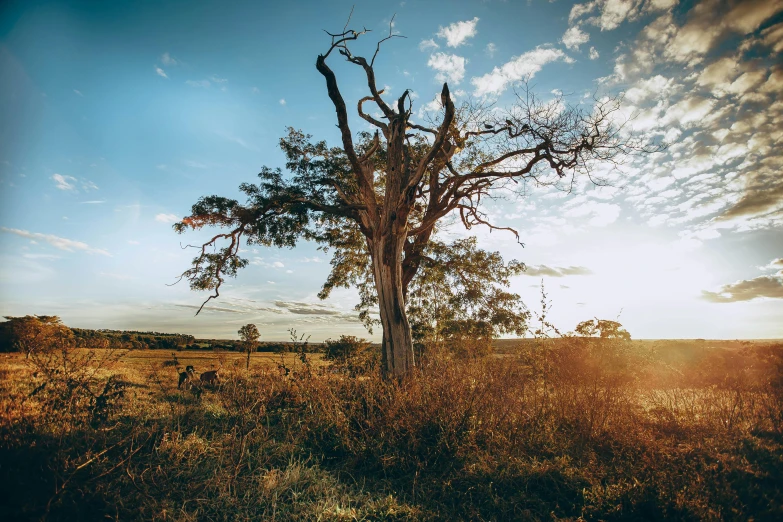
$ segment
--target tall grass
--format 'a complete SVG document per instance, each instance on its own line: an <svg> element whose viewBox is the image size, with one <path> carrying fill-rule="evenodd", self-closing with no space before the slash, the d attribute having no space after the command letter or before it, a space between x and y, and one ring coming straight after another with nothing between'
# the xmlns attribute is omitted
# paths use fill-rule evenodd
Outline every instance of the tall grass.
<svg viewBox="0 0 783 522"><path fill-rule="evenodd" d="M683 360L616 339L567 338L524 345L504 357L463 359L433 358L402 382L382 380L375 371L321 372L303 366L290 372L228 369L221 387L179 392L170 369L149 368L123 374L93 371L84 384L98 396L109 381L122 384L123 395L113 395L105 413L96 416L94 400L77 401L65 416L60 404L33 392L44 378L55 391L66 385L31 368L6 364L0 387L0 454L3 503L12 519L83 520L434 520L772 520L783 519L783 437L780 408L783 403L783 346L757 346L734 352L707 349Z"/></svg>

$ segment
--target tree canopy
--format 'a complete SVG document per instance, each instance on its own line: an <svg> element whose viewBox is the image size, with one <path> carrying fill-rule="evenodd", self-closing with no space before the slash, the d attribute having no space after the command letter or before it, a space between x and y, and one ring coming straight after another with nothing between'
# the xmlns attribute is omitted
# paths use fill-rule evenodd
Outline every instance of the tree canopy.
<svg viewBox="0 0 783 522"><path fill-rule="evenodd" d="M255 324L248 324L243 326L238 330L238 334L245 346L248 355L246 368L249 369L250 360L250 356L252 352L257 346L260 335L258 328Z"/></svg>
<svg viewBox="0 0 783 522"><path fill-rule="evenodd" d="M330 46L316 59L316 68L325 80L327 94L335 110L342 146L333 147L293 128L279 142L286 157L285 170L262 167L257 184L245 183L240 186L247 202L216 196L201 197L188 216L173 226L178 232L212 226L224 229L199 247L191 267L182 274L193 289L213 292L205 302L218 297L221 284L249 263L239 255L243 240L252 245L292 247L304 238L333 250L332 271L320 295L327 296L331 288L353 282L360 289L362 318L368 323L370 307L376 306L383 333L382 370L397 377L405 375L415 364L410 312L418 309L412 287L451 289L446 301L463 320L490 321L503 331L519 331L525 314L497 314L512 297L500 288L521 264L508 264L466 242L446 245L435 238L443 219L453 219L468 229L478 225L510 231L519 242L518 231L490 222L485 205L505 190L524 195L530 185L547 185L570 189L578 173L591 176L595 161L616 161L632 151L645 150L642 142L631 139L615 124L618 99L595 99L591 107L567 104L564 98L543 102L527 90L517 95L514 105L506 109L468 102L455 107L448 85L444 83L440 96L442 111L435 122L415 122L410 90L390 101L377 86L374 64L383 43L395 36L392 32L378 42L370 59L354 54L349 45L370 31L345 30L331 35ZM368 95L358 100L355 113L376 131L353 133L349 124L348 109L328 60L335 53L363 71ZM462 280L460 266L471 256L486 263L492 288L476 296L476 277ZM441 276L433 271L436 266L445 268Z"/></svg>

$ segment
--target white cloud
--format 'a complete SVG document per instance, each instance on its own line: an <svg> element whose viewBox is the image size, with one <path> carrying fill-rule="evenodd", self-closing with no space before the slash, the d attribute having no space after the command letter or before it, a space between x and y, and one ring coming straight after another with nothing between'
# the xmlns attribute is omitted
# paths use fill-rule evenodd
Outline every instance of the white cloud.
<svg viewBox="0 0 783 522"><path fill-rule="evenodd" d="M512 83L525 79L531 78L543 68L546 64L560 59L564 59L565 55L562 51L552 48L539 47L514 58L500 67L495 67L492 72L482 76L472 78L471 82L475 88L474 94L478 96L499 95Z"/></svg>
<svg viewBox="0 0 783 522"><path fill-rule="evenodd" d="M78 95L78 96L83 97L83 95L81 91L74 89L73 92Z"/></svg>
<svg viewBox="0 0 783 522"><path fill-rule="evenodd" d="M155 216L155 220L159 222L166 223L174 223L179 221L179 217L174 214L159 213Z"/></svg>
<svg viewBox="0 0 783 522"><path fill-rule="evenodd" d="M76 188L74 183L78 180L71 176L64 176L60 174L55 173L51 178L55 181L57 188L61 190L75 190Z"/></svg>
<svg viewBox="0 0 783 522"><path fill-rule="evenodd" d="M282 97L279 101L279 104L283 106L285 106L287 103L285 99L283 98Z"/></svg>
<svg viewBox="0 0 783 522"><path fill-rule="evenodd" d="M633 16L635 11L641 2L637 0L605 0L603 4L602 13L596 24L600 26L602 31L607 30L612 30L618 27L625 19Z"/></svg>
<svg viewBox="0 0 783 522"><path fill-rule="evenodd" d="M418 114L419 118L424 118L426 112L434 112L439 110L442 108L441 97L438 92L431 101L425 104L419 109Z"/></svg>
<svg viewBox="0 0 783 522"><path fill-rule="evenodd" d="M494 57L495 54L497 50L497 48L495 44L490 42L485 48L485 52L490 58Z"/></svg>
<svg viewBox="0 0 783 522"><path fill-rule="evenodd" d="M25 230L2 227L0 227L1 231L13 234L33 240L39 240L44 241L61 250L72 252L77 250L85 252L89 254L98 254L108 256L112 256L109 252L103 249L98 249L91 247L85 243L49 234L35 233Z"/></svg>
<svg viewBox="0 0 783 522"><path fill-rule="evenodd" d="M165 52L160 58L161 63L166 66L174 66L178 64L179 62L175 58L171 56L169 52Z"/></svg>
<svg viewBox="0 0 783 522"><path fill-rule="evenodd" d="M216 84L221 84L226 83L229 81L225 78L221 78L215 75L213 75L208 79L212 82Z"/></svg>
<svg viewBox="0 0 783 522"><path fill-rule="evenodd" d="M589 51L589 59L592 60L598 59L600 55L599 54L595 47L591 47Z"/></svg>
<svg viewBox="0 0 783 522"><path fill-rule="evenodd" d="M437 71L436 78L437 82L449 82L456 85L460 83L464 77L466 60L464 57L442 53L436 53L431 55L427 65Z"/></svg>
<svg viewBox="0 0 783 522"><path fill-rule="evenodd" d="M671 124L678 124L682 127L689 127L702 121L712 110L715 105L715 101L711 99L692 96L683 99L670 107L666 114L666 123Z"/></svg>
<svg viewBox="0 0 783 522"><path fill-rule="evenodd" d="M285 265L281 262L280 261L276 261L271 265L275 268L284 268Z"/></svg>
<svg viewBox="0 0 783 522"><path fill-rule="evenodd" d="M573 50L578 49L580 45L588 42L590 38L586 32L582 31L580 27L578 25L568 28L562 37L561 41L568 49Z"/></svg>
<svg viewBox="0 0 783 522"><path fill-rule="evenodd" d="M199 87L206 88L210 87L211 84L209 80L187 80L185 83L190 86L195 87Z"/></svg>
<svg viewBox="0 0 783 522"><path fill-rule="evenodd" d="M618 27L621 23L627 19L635 19L639 14L643 3L642 0L595 0L591 2L583 4L577 4L572 7L569 17L569 24L593 12L597 8L601 11L598 16L590 17L586 21L601 28L602 31L612 30ZM677 0L653 0L647 3L646 8L651 11L658 11L667 9L674 4Z"/></svg>
<svg viewBox="0 0 783 522"><path fill-rule="evenodd" d="M583 4L577 4L573 5L569 15L569 24L594 10L598 3L597 1L587 3Z"/></svg>
<svg viewBox="0 0 783 522"><path fill-rule="evenodd" d="M431 50L437 49L440 47L433 39L429 39L427 40L422 40L419 45L419 49L423 52Z"/></svg>
<svg viewBox="0 0 783 522"><path fill-rule="evenodd" d="M673 80L664 77L660 75L656 75L651 78L639 81L625 93L625 98L629 101L636 104L649 99L655 100L668 95L672 90L674 86Z"/></svg>
<svg viewBox="0 0 783 522"><path fill-rule="evenodd" d="M168 77L164 70L161 68L156 66L155 69L156 73L160 76L164 78L168 79Z"/></svg>
<svg viewBox="0 0 783 522"><path fill-rule="evenodd" d="M456 22L444 28L442 26L438 31L437 36L446 39L448 47L457 47L462 44L468 39L476 35L476 25L480 18L476 17L473 19L468 21Z"/></svg>

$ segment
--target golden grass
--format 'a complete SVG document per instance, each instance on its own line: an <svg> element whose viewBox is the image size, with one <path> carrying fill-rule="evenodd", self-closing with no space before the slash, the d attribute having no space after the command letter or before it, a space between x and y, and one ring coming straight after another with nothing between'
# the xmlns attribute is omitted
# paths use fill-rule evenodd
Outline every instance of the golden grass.
<svg viewBox="0 0 783 522"><path fill-rule="evenodd" d="M661 354L626 343L571 339L555 343L543 342L506 353L503 357L468 360L430 360L403 382L388 382L371 373L352 378L346 373L320 372L316 363L310 372L294 355L253 354L251 371L245 371L243 353L175 352L180 365L192 364L198 372L222 364L224 379L220 387L176 390L176 369L165 365L172 352L144 351L123 353L86 383L97 396L111 373L123 383L123 396L107 395L103 403L72 392L67 380L52 379L44 391L31 395L43 383L41 369L29 366L20 355L0 357L0 479L6 484L6 511L12 519L85 520L500 520L783 520L783 346ZM279 361L292 369L287 377L276 370Z"/></svg>

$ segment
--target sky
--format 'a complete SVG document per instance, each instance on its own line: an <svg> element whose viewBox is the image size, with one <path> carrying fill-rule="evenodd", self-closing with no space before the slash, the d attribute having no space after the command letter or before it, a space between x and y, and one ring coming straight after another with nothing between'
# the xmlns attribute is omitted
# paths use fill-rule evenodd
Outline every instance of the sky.
<svg viewBox="0 0 783 522"><path fill-rule="evenodd" d="M356 319L354 290L338 290L325 302L315 297L329 272L329 257L306 242L293 249L247 248L242 252L251 262L198 317L193 314L207 295L191 292L185 282L172 285L194 255L182 246L204 236L197 233L178 236L171 227L201 195L239 197L238 184L252 181L263 166L284 167L284 158L276 143L290 125L339 146L334 110L314 61L330 44L324 30L341 31L354 4L351 26L372 30L351 49L358 54L373 54L376 41L392 30L403 37L385 42L376 62L376 77L389 97L413 90L415 119L438 118L436 95L446 80L458 103L468 100L509 108L524 78L543 101L563 94L572 105L588 104L593 96L622 96L621 116L629 133L642 133L668 145L662 153L630 157L618 168L596 167L610 184L600 187L581 177L570 194L536 187L524 198L507 198L488 207L496 224L517 228L524 248L508 233L448 228L446 237L477 236L481 247L526 263L528 272L512 279L512 287L535 312L543 285L551 304L550 319L565 332L591 317L619 320L635 338L783 339L783 0L719 1L635 0L555 1L434 1L142 2L65 2L27 0L2 2L0 16L0 316L59 315L69 326L187 333L202 337L235 338L240 325L256 323L264 340L285 340L291 328L315 341L347 334L371 338ZM349 107L367 93L356 68L334 56L329 58ZM349 119L355 133L367 128L354 112Z"/></svg>

